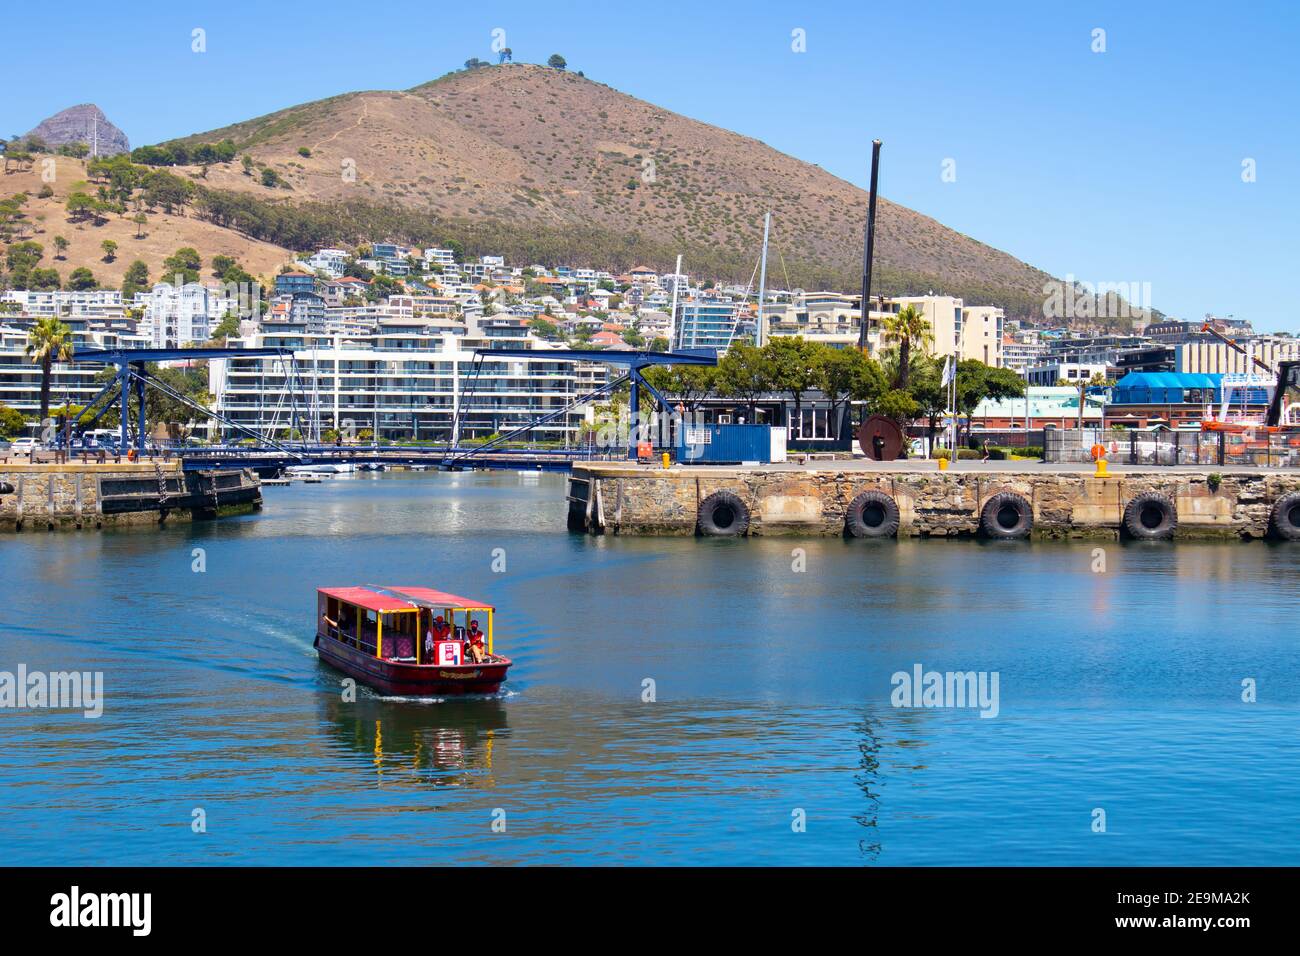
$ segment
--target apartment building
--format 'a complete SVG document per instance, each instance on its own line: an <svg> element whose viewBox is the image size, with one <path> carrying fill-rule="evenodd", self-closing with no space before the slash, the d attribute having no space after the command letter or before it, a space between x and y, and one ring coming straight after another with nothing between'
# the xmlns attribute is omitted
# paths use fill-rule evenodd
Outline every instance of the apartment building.
<svg viewBox="0 0 1300 956"><path fill-rule="evenodd" d="M370 335L310 335L299 329L265 330L243 342L247 346L284 348L292 359L254 357L213 360L209 364L210 388L220 414L264 434L281 435L294 426L311 438L332 428L368 429L379 439L402 441L455 441L504 433L565 407L607 380L607 366L561 360L539 347L536 357L477 358L475 350L527 341L515 335L469 337L408 325L395 318ZM580 406L531 432L534 440L576 442L587 410Z"/></svg>
<svg viewBox="0 0 1300 956"><path fill-rule="evenodd" d="M1261 371L1253 360L1257 359L1276 369L1278 362L1300 360L1300 339L1283 336L1259 336L1237 341L1247 354L1243 354L1225 343L1217 340L1186 342L1174 345L1175 357L1175 371L1180 373L1243 374Z"/></svg>
<svg viewBox="0 0 1300 956"><path fill-rule="evenodd" d="M139 330L149 336L149 343L156 348L179 347L194 343L203 343L211 337L211 331L227 312L239 313L242 307L237 297L229 295L224 288L207 286L196 282L177 286L164 282L155 284L149 292L137 293L133 304L144 309Z"/></svg>

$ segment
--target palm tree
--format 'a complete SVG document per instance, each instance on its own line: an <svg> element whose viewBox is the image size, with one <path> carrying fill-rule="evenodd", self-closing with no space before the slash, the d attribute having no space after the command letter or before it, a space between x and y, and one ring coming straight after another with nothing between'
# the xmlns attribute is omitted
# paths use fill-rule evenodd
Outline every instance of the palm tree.
<svg viewBox="0 0 1300 956"><path fill-rule="evenodd" d="M72 358L74 350L72 330L58 319L50 317L38 320L30 329L25 351L33 362L40 362L42 369L40 422L45 423L49 413L52 364L56 361L65 361Z"/></svg>
<svg viewBox="0 0 1300 956"><path fill-rule="evenodd" d="M909 382L911 349L915 346L923 348L933 345L934 340L933 331L929 323L914 306L908 305L897 313L886 318L882 324L882 338L885 342L897 343L899 348L897 388L907 389Z"/></svg>

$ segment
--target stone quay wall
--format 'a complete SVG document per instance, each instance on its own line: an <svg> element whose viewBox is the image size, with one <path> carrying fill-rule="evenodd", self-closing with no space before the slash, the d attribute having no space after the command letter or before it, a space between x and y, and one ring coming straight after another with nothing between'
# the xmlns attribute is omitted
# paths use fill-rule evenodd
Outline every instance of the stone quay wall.
<svg viewBox="0 0 1300 956"><path fill-rule="evenodd" d="M0 531L95 529L109 527L144 526L192 520L196 513L215 515L224 507L239 505L261 506L260 486L250 472L214 477L184 473L178 460L164 462L72 463L65 464L0 462Z"/></svg>
<svg viewBox="0 0 1300 956"><path fill-rule="evenodd" d="M1173 500L1178 518L1176 537L1262 538L1268 533L1271 508L1280 496L1300 490L1300 473L1247 471L1220 473L1161 470L1127 471L1096 478L1091 472L835 469L802 470L747 468L674 467L664 470L631 464L576 464L570 477L569 528L597 533L690 535L696 532L699 503L714 492L727 491L739 497L749 511L749 534L843 535L849 505L861 492L878 490L898 503L900 536L948 536L977 534L983 505L994 495L1008 491L1023 496L1033 507L1033 537L1118 537L1127 503L1142 492L1155 491Z"/></svg>

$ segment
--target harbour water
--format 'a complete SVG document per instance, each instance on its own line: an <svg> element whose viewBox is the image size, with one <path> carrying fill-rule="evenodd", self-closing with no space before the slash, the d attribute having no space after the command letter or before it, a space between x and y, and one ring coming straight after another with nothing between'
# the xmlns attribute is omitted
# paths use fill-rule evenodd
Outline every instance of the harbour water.
<svg viewBox="0 0 1300 956"><path fill-rule="evenodd" d="M1300 864L1300 650L1297 646L1300 547L1261 543L1092 544L593 537L566 534L562 477L500 473L368 475L267 490L262 514L157 530L10 535L0 541L0 669L102 671L105 699L99 720L70 711L0 708L0 824L8 864L424 864L457 863L724 864ZM315 587L355 583L426 584L496 603L498 649L516 661L500 697L464 700L342 700L339 675L317 662L313 649ZM997 716L969 707L894 707L892 674L922 669L997 674ZM1246 679L1255 681L1257 701L1242 701Z"/></svg>

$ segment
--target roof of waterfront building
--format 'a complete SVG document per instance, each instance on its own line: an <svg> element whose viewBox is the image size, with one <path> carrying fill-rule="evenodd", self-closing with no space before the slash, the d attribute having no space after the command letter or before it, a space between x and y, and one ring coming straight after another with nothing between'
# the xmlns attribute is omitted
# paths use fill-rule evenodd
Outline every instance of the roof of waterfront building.
<svg viewBox="0 0 1300 956"><path fill-rule="evenodd" d="M1222 382L1222 375L1215 373L1144 372L1130 372L1116 383L1116 387L1137 388L1185 388L1196 389L1219 388Z"/></svg>

